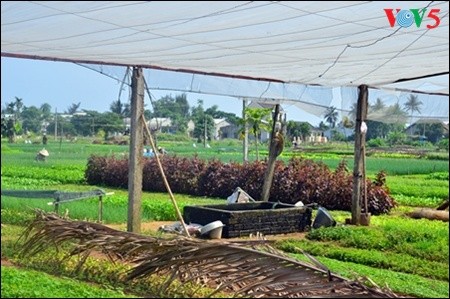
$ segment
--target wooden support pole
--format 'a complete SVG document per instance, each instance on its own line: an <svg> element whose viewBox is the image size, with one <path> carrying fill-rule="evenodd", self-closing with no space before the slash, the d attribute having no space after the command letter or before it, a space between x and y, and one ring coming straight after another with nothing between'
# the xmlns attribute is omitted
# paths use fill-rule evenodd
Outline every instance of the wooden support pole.
<svg viewBox="0 0 450 299"><path fill-rule="evenodd" d="M143 154L143 127L141 119L144 112L144 77L142 68L138 67L133 68L131 87L132 91L131 100L131 117L130 140L130 149L128 171L128 209L127 232L141 233L141 212L142 190Z"/></svg>
<svg viewBox="0 0 450 299"><path fill-rule="evenodd" d="M246 121L246 112L245 110L247 106L247 99L244 98L242 101L243 101L242 116L244 123L244 130L243 149L243 163L248 162L248 127Z"/></svg>
<svg viewBox="0 0 450 299"><path fill-rule="evenodd" d="M361 85L358 87L359 93L357 105L356 121L355 126L355 140L354 159L353 182L352 205L351 210L352 214L351 223L355 225L360 225L361 215L361 191L362 181L365 176L364 161L365 149L365 137L366 133L361 130L362 123L365 122L367 116L368 100L368 89L367 85Z"/></svg>
<svg viewBox="0 0 450 299"><path fill-rule="evenodd" d="M55 199L54 206L54 211L57 215L59 212L59 208L60 198L58 195Z"/></svg>
<svg viewBox="0 0 450 299"><path fill-rule="evenodd" d="M276 151L277 143L274 135L278 132L277 125L277 121L281 125L279 121L279 112L280 106L278 103L275 107L275 111L273 117L273 123L271 135L271 139L269 150L269 157L265 174L262 193L261 198L262 201L268 201L270 196L270 191L272 184L274 174L275 164L277 156L277 149Z"/></svg>
<svg viewBox="0 0 450 299"><path fill-rule="evenodd" d="M103 206L103 202L102 200L103 198L100 194L99 198L98 213L98 222L100 223L102 222Z"/></svg>

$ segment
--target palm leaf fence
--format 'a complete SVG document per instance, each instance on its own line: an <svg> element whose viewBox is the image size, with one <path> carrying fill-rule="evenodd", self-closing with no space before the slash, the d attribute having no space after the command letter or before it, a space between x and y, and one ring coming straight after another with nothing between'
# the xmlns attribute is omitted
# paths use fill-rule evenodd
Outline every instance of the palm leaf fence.
<svg viewBox="0 0 450 299"><path fill-rule="evenodd" d="M351 298L393 298L397 296L388 289L382 289L374 284L370 288L360 279L352 281L332 273L324 266L314 259L316 266L289 258L281 252L270 246L269 242L265 240L234 241L197 239L174 235L169 238L154 237L116 230L100 224L83 221L74 221L62 218L53 213L36 210L36 217L27 227L21 237L25 241L20 254L22 258L34 255L52 246L58 248L64 244L72 244L67 257L79 255L78 271L82 267L88 256L93 252L101 252L115 262L120 261L129 263L133 267L126 273L126 281L148 277L153 274L168 278L159 287L163 293L175 279L184 284L188 282L211 288L210 297L220 292L225 292L233 296L259 298L316 297Z"/></svg>

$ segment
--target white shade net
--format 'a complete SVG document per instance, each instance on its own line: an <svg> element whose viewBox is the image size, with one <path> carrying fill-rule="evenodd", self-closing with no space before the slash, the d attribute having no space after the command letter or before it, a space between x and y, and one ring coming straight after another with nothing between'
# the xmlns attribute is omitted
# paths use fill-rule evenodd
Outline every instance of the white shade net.
<svg viewBox="0 0 450 299"><path fill-rule="evenodd" d="M329 107L334 107L341 117L352 115L357 97L357 86L365 84L371 87L369 94L369 119L386 122L448 121L449 1L327 1L291 2L287 1L50 1L1 1L1 54L6 57L57 60L87 64L94 68L119 80L124 80L125 66L140 66L146 68L145 76L149 89L223 95L263 102L297 106L303 112L323 117ZM416 107L408 106L411 91L417 92ZM418 24L413 9L419 9L423 14ZM405 25L401 12L407 12L410 23ZM394 22L389 19L388 9L393 11ZM335 93L332 89L340 87L342 91Z"/></svg>
<svg viewBox="0 0 450 299"><path fill-rule="evenodd" d="M448 1L330 1L326 2L314 1L182 1L1 1L1 46L2 56L123 65L134 65L153 68L248 78L309 85L316 84L333 87L365 84L378 87L408 78L417 78L441 74L448 74L449 56ZM410 11L418 8L426 10L419 27L414 22L407 27L400 26L398 21L391 26L385 9ZM448 94L448 82L442 90Z"/></svg>

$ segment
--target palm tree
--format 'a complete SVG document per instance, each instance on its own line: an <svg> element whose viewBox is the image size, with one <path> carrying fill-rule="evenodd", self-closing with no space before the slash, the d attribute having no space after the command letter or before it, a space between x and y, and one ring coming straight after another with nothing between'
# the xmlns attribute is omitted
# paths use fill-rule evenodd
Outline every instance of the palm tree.
<svg viewBox="0 0 450 299"><path fill-rule="evenodd" d="M258 148L259 138L260 134L263 129L270 130L270 124L263 124L263 120L270 117L272 109L268 108L256 108L246 107L245 110L245 124L244 125L249 124L251 133L254 135L255 140L256 156L256 160L259 160L259 155Z"/></svg>
<svg viewBox="0 0 450 299"><path fill-rule="evenodd" d="M357 102L354 102L350 108L349 115L348 113L349 119L349 120L354 121L356 120L357 108Z"/></svg>
<svg viewBox="0 0 450 299"><path fill-rule="evenodd" d="M122 116L123 110L123 105L120 99L116 100L118 101L113 101L110 105L110 111L119 115Z"/></svg>
<svg viewBox="0 0 450 299"><path fill-rule="evenodd" d="M417 112L420 114L421 112L419 107L423 104L421 100L420 102L418 99L418 95L410 94L410 95L407 102L404 105L406 111L410 111L411 123L412 124L413 113L416 111Z"/></svg>
<svg viewBox="0 0 450 299"><path fill-rule="evenodd" d="M410 94L410 95L407 102L404 105L406 111L410 111L410 125L412 125L413 119L413 115L414 111L418 112L420 114L421 112L419 107L423 104L422 102L418 100L418 95ZM413 134L412 129L410 133L412 137Z"/></svg>
<svg viewBox="0 0 450 299"><path fill-rule="evenodd" d="M22 112L23 104L23 99L21 98L15 97L15 121L17 122L19 120L21 112Z"/></svg>
<svg viewBox="0 0 450 299"><path fill-rule="evenodd" d="M393 123L405 125L404 124L406 121L407 117L407 113L402 109L399 103L397 103L392 106L389 106L386 110L386 121Z"/></svg>
<svg viewBox="0 0 450 299"><path fill-rule="evenodd" d="M72 103L68 108L66 112L68 114L72 114L76 113L81 105L81 102L76 103L78 104Z"/></svg>
<svg viewBox="0 0 450 299"><path fill-rule="evenodd" d="M338 116L338 112L336 111L336 107L332 106L330 107L328 107L325 113L324 117L325 121L329 123L331 128L334 128L336 124Z"/></svg>
<svg viewBox="0 0 450 299"><path fill-rule="evenodd" d="M380 98L377 98L376 102L372 105L370 107L373 112L378 111L379 111L385 108L385 104L383 102Z"/></svg>

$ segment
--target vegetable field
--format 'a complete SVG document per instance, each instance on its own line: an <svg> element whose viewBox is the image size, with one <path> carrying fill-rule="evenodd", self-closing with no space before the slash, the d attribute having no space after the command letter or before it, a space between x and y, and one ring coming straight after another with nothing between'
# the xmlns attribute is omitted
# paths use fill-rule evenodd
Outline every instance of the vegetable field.
<svg viewBox="0 0 450 299"><path fill-rule="evenodd" d="M419 207L435 208L448 197L449 179L449 168L448 153L434 152L419 157L411 154L395 154L391 152L371 154L367 156L367 174L372 180L380 170L386 172L386 186L398 205L387 214L372 216L370 226L355 227L344 224L350 212L335 210L329 211L338 223L337 227L313 230L301 236L276 238L275 246L295 258L308 261L303 252L313 255L333 272L348 278L368 277L380 287L387 287L399 294L415 297L432 298L449 298L449 259L448 222L409 218L406 214ZM156 295L157 290L148 290L148 283L125 284L119 279L125 266L113 264L90 257L86 269L80 272L74 271L75 265L71 259L59 265L57 259L60 254L41 254L31 259L20 259L17 253L21 242L16 243L28 220L34 217L33 209L37 208L47 211L53 211L53 206L49 205L50 199L25 199L2 196L1 203L2 235L2 259L20 267L2 266L2 297L110 297L141 296L151 293ZM38 162L33 159L43 145L25 144L9 144L2 139L1 156L1 188L7 190L40 190L87 191L100 188L111 194L103 198L103 223L118 225L126 223L128 194L126 189L87 185L85 178L85 172L88 158L94 154L120 158L128 155L129 146L93 144L88 140L79 139L76 143L49 140L46 148L50 154L46 162ZM183 157L195 157L207 160L218 159L224 162L242 162L242 150L240 145L234 141L212 143L210 148L194 147L189 142L161 141L161 145L172 155ZM344 159L349 169L353 169L353 152L344 144L336 144L335 148L325 148L321 151L294 151L287 148L279 158L286 161L296 156L322 162L334 170ZM142 199L142 221L176 221L176 215L167 193L144 192ZM97 217L98 200L94 198L62 204L59 212L72 219L96 221ZM226 198L199 197L182 194L174 194L180 209L187 205L199 205L226 202ZM177 286L170 294L157 294L163 297L190 297L195 286ZM16 286L33 284L32 292L21 289ZM71 290L64 294L56 293L57 288ZM157 231L145 231L146 234L159 235ZM195 293L199 296L207 294L206 290ZM254 160L256 156L251 151L249 159ZM262 151L262 159L267 156L267 152ZM149 279L154 283L159 279L154 277ZM79 284L81 280L91 284Z"/></svg>

